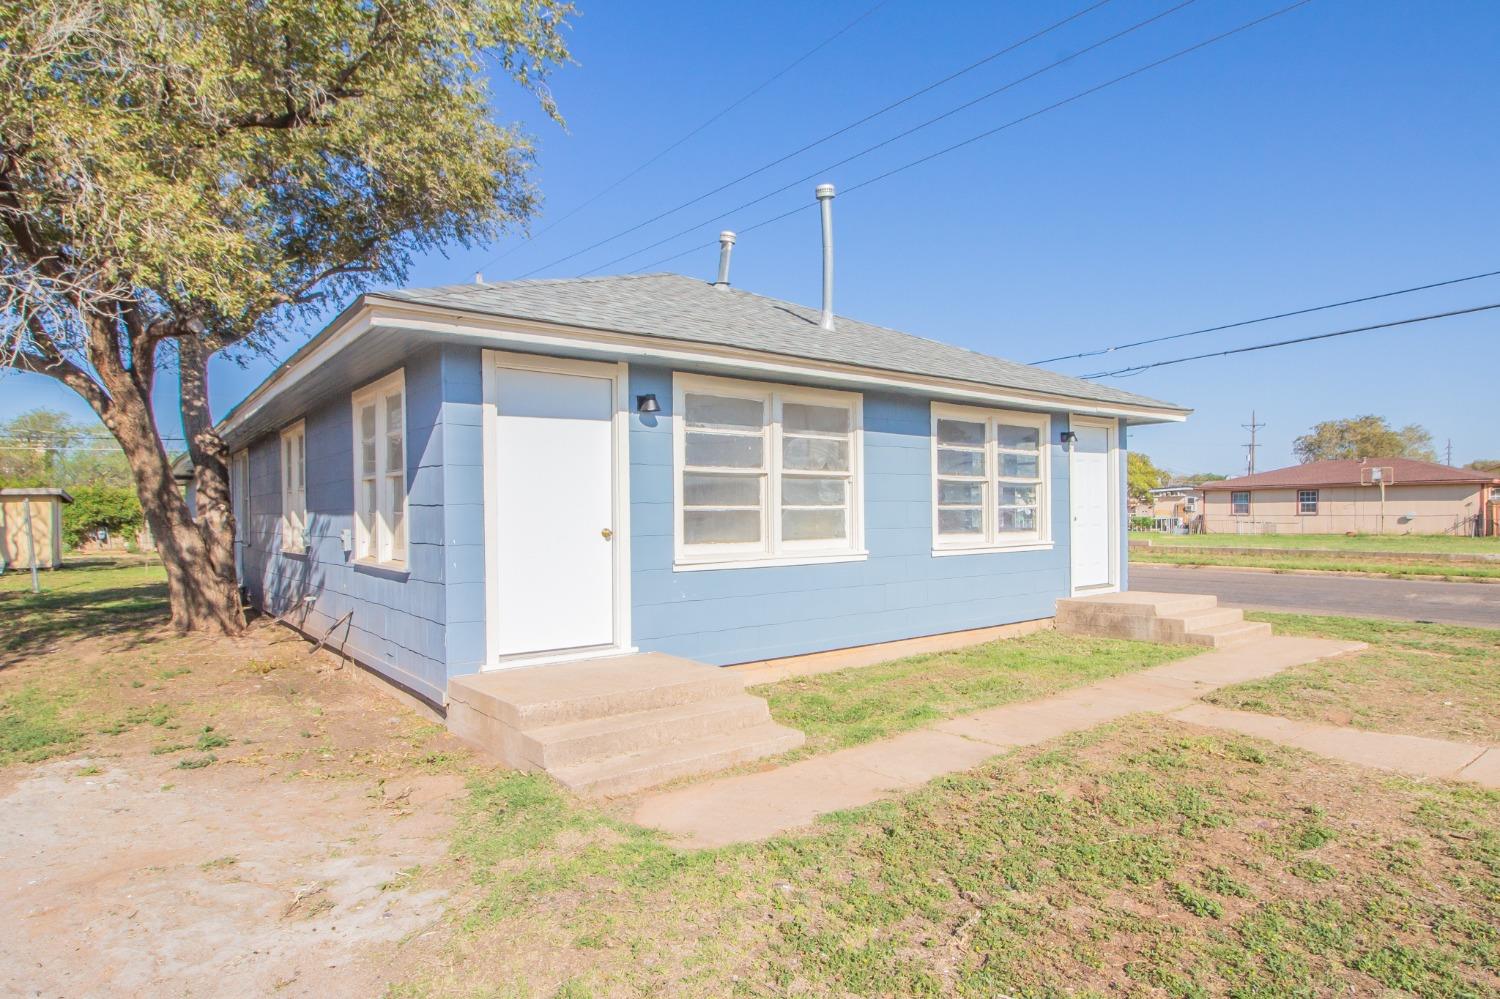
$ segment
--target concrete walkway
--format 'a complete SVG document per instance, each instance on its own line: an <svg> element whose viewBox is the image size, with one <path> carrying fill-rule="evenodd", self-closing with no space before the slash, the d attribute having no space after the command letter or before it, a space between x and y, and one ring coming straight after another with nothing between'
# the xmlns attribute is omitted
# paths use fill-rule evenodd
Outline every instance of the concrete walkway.
<svg viewBox="0 0 1500 999"><path fill-rule="evenodd" d="M1171 717L1186 722L1239 732L1325 756L1379 769L1389 770L1414 776L1467 780L1488 788L1500 788L1500 748L1407 735L1374 732L1225 709L1200 702L1172 713Z"/></svg>
<svg viewBox="0 0 1500 999"><path fill-rule="evenodd" d="M821 814L862 805L913 789L940 775L965 770L1009 749L1033 744L1142 711L1174 712L1193 704L1201 695L1223 686L1265 677L1296 665L1365 648L1364 643L1275 636L1253 644L1204 654L1136 673L1124 675L1039 700L982 710L882 741L813 758L772 770L710 781L647 797L638 803L633 816L635 823L664 830L685 846L709 847L768 838L810 824Z"/></svg>

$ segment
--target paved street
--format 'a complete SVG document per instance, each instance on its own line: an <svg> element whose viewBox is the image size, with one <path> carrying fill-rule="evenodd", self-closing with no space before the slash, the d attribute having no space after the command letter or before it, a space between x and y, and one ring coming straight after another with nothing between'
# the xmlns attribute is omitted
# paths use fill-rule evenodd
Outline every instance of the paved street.
<svg viewBox="0 0 1500 999"><path fill-rule="evenodd" d="M1225 606L1279 611L1402 619L1500 628L1500 584L1415 581L1330 574L1317 575L1155 565L1132 563L1129 568L1129 584L1132 589L1153 591L1214 594Z"/></svg>

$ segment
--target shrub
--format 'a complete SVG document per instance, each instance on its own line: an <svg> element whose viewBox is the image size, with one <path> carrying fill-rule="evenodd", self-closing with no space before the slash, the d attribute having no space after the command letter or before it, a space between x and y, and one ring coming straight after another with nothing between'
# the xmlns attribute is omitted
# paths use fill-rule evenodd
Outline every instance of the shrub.
<svg viewBox="0 0 1500 999"><path fill-rule="evenodd" d="M91 538L100 527L104 528L112 534L124 534L130 543L143 523L142 511L135 490L127 487L100 485L96 486L80 486L69 490L73 503L64 505L62 515L65 545L74 549Z"/></svg>

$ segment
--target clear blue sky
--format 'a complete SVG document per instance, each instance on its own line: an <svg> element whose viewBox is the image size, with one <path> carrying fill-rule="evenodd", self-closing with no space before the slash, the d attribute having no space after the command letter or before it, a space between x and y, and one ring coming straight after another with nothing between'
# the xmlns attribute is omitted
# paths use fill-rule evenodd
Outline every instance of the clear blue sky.
<svg viewBox="0 0 1500 999"><path fill-rule="evenodd" d="M1306 7L835 202L838 312L1024 362L1500 268L1500 6L1488 1L1315 0ZM577 64L558 71L552 85L568 127L552 125L511 85L496 85L496 115L523 122L538 138L537 180L547 200L536 229L571 210L870 8L873 0L809 4L581 3L570 37ZM722 183L1075 11L1085 2L929 4L889 0L845 34L619 188L495 264L488 259L521 241L421 260L409 284L465 282L482 263L488 281L518 276ZM1251 408L1263 422L1261 468L1291 463L1291 439L1319 420L1372 412L1428 427L1440 447L1451 437L1455 463L1500 455L1495 389L1500 366L1500 310L1488 314L1146 372L1109 383L1195 408L1189 424L1137 430L1131 443L1174 471L1239 472ZM1067 26L842 137L644 230L541 273L573 276L804 175L1174 5L1115 0ZM1200 0L1154 24L868 156L817 175L843 188L1131 70L1283 4ZM1072 374L1499 301L1500 277L1146 349L1054 366ZM810 211L744 235L734 253L734 285L809 304L819 299L817 215ZM609 269L622 273L812 200L813 181ZM0 383L0 419L40 404L86 413L84 403L45 378L10 373ZM215 363L212 403L220 415L265 376L269 362ZM717 252L705 248L659 267L711 279Z"/></svg>

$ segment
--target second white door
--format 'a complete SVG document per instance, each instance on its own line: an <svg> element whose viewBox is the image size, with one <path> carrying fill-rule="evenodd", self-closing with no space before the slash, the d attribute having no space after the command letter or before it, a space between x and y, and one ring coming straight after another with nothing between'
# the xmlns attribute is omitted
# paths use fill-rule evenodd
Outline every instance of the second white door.
<svg viewBox="0 0 1500 999"><path fill-rule="evenodd" d="M611 645L614 641L614 546L624 541L613 537L613 382L608 378L500 366L496 379L498 463L487 473L497 477L498 600L498 653L511 656Z"/></svg>
<svg viewBox="0 0 1500 999"><path fill-rule="evenodd" d="M1112 556L1113 536L1111 521L1115 514L1111 451L1111 432L1108 427L1075 421L1072 426L1076 436L1070 455L1070 489L1072 518L1070 543L1073 587L1074 591L1094 587L1105 587L1112 584Z"/></svg>

